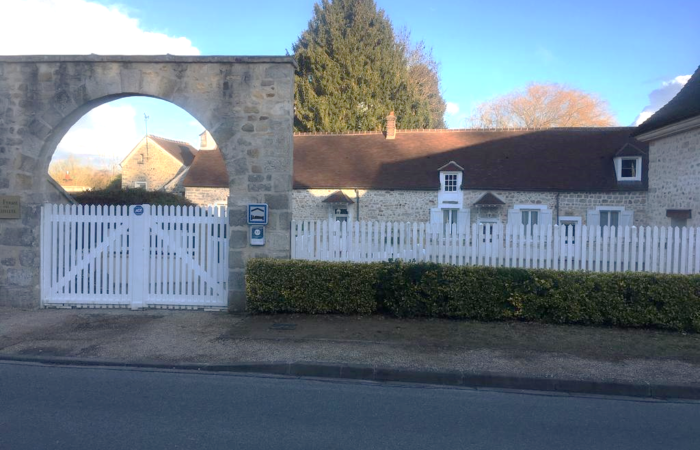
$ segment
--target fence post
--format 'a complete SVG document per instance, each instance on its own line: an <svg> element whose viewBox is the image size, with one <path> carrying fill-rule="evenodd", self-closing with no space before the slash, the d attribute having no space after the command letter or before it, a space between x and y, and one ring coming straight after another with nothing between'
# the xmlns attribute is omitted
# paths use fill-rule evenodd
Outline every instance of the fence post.
<svg viewBox="0 0 700 450"><path fill-rule="evenodd" d="M146 307L146 285L144 277L148 277L145 267L145 263L149 258L147 245L148 241L147 237L150 233L150 207L147 205L138 205L129 207L129 215L128 220L130 233L129 256L128 288L131 300L131 310L141 309Z"/></svg>

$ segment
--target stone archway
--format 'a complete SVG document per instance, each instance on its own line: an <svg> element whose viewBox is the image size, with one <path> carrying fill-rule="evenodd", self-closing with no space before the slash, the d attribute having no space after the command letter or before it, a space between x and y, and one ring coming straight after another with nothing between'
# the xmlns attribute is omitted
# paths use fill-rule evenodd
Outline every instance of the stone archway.
<svg viewBox="0 0 700 450"><path fill-rule="evenodd" d="M252 256L290 257L289 223L291 219L293 104L294 62L292 57L188 57L162 56L91 56L0 56L0 196L20 196L20 219L0 219L0 305L38 307L40 303L39 280L39 229L41 204L48 202L66 202L58 188L50 182L47 172L52 155L63 136L80 117L98 105L126 96L147 96L166 100L186 110L208 129L224 154L229 175L230 197L229 203L230 229L229 310L242 310L245 306L244 263ZM266 246L253 248L249 247L246 208L249 203L268 203L270 210Z"/></svg>

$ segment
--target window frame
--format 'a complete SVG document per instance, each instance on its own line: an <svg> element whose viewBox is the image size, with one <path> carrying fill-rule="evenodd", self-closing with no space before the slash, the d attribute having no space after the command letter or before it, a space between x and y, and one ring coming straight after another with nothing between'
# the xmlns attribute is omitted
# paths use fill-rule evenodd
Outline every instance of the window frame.
<svg viewBox="0 0 700 450"><path fill-rule="evenodd" d="M139 189L137 188L142 188L146 190L148 190L148 182L146 181L135 181L134 184L134 188ZM141 185L143 186L140 186Z"/></svg>
<svg viewBox="0 0 700 450"><path fill-rule="evenodd" d="M628 156L626 157L616 157L614 162L617 180L620 181L642 181L642 164L643 164L641 156ZM623 161L636 161L636 175L633 177L624 177L622 174L622 167Z"/></svg>
<svg viewBox="0 0 700 450"><path fill-rule="evenodd" d="M559 216L558 221L558 226L565 226L573 223L576 228L574 228L574 233L572 243L575 244L575 237L576 229L582 230L582 216ZM568 244L568 236L566 241L564 242Z"/></svg>

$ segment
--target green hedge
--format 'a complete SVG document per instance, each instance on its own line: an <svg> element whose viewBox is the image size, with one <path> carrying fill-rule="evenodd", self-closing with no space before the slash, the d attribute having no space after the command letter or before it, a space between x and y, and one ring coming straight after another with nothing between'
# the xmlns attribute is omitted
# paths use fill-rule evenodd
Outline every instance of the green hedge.
<svg viewBox="0 0 700 450"><path fill-rule="evenodd" d="M367 314L378 311L401 317L436 317L488 321L513 319L546 323L643 327L700 332L700 276L629 273L599 273L479 267L464 267L423 263L378 263L368 264L256 259L248 262L246 276L249 311L257 313L326 313Z"/></svg>
<svg viewBox="0 0 700 450"><path fill-rule="evenodd" d="M183 196L178 194L161 191L151 191L141 188L133 188L121 189L107 188L105 189L97 189L71 194L79 204L88 205L139 205L143 204L183 206L189 206L194 204Z"/></svg>

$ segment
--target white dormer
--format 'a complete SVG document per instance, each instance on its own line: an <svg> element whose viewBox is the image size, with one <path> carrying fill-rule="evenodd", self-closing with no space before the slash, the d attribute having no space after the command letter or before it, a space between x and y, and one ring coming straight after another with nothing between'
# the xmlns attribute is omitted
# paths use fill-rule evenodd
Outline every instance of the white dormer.
<svg viewBox="0 0 700 450"><path fill-rule="evenodd" d="M439 169L440 185L440 190L438 194L438 207L442 209L462 209L463 202L462 185L464 169L455 162L451 161Z"/></svg>
<svg viewBox="0 0 700 450"><path fill-rule="evenodd" d="M642 156L630 156L628 157L615 157L614 159L617 181L641 181L642 169Z"/></svg>
<svg viewBox="0 0 700 450"><path fill-rule="evenodd" d="M644 152L630 143L626 143L616 154L613 159L617 181L642 181L643 166L642 168Z"/></svg>

